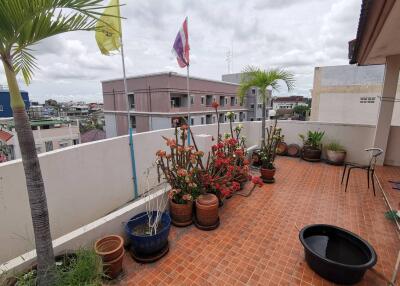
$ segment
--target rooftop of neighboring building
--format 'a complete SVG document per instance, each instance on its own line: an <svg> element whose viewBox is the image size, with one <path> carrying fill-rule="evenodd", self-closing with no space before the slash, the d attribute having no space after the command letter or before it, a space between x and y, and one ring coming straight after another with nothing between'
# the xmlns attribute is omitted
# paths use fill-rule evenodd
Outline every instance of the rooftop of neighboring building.
<svg viewBox="0 0 400 286"><path fill-rule="evenodd" d="M306 102L306 98L303 96L286 96L284 97L276 97L272 100L275 102Z"/></svg>
<svg viewBox="0 0 400 286"><path fill-rule="evenodd" d="M86 132L81 134L81 143L84 143L96 141L106 139L106 132L102 130L96 129L91 129L93 130L86 131Z"/></svg>
<svg viewBox="0 0 400 286"><path fill-rule="evenodd" d="M9 141L13 136L14 135L6 130L0 129L0 141L5 142Z"/></svg>
<svg viewBox="0 0 400 286"><path fill-rule="evenodd" d="M166 76L173 77L181 77L186 78L187 76L183 74L180 74L176 72L157 72L159 73L154 73L144 74L133 76L128 76L127 79L136 79L152 77ZM227 84L237 86L238 84L230 82L220 80L210 79L194 76L190 76L191 81L192 80L200 80L212 82ZM113 78L115 79L110 79L100 81L103 83L117 81L123 80L123 78Z"/></svg>

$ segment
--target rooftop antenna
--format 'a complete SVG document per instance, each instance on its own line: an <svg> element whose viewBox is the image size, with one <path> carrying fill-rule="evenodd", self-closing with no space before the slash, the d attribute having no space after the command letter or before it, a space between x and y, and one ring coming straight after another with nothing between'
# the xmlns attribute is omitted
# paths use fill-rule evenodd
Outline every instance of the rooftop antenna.
<svg viewBox="0 0 400 286"><path fill-rule="evenodd" d="M228 74L232 73L231 72L231 68L232 58L231 52L229 49L226 53L226 59L225 59L227 63Z"/></svg>

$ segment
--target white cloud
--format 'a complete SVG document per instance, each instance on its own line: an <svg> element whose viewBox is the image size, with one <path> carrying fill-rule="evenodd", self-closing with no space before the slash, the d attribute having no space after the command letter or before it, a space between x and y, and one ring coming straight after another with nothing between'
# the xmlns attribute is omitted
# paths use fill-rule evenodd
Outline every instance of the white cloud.
<svg viewBox="0 0 400 286"><path fill-rule="evenodd" d="M191 68L192 75L213 79L220 79L222 74L227 72L226 54L233 44L234 52L233 64L234 72L238 72L249 63L263 68L274 67L286 67L295 73L297 82L293 93L308 95L312 86L314 66L347 64L347 42L355 37L360 9L361 0L301 0L297 1L287 0L225 0L215 1L199 0L195 1L183 0L166 1L160 0L134 1L129 0L121 9L122 15L128 19L122 21L128 75L166 71L186 72L178 67L171 53L171 47L177 32L185 17L189 16L189 30L192 59ZM35 46L39 67L32 84L23 88L29 91L32 99L42 101L50 97L60 100L80 99L89 101L102 100L100 80L121 77L121 60L118 55L110 57L100 55L92 32L76 32L48 39ZM1 69L0 83L6 83Z"/></svg>

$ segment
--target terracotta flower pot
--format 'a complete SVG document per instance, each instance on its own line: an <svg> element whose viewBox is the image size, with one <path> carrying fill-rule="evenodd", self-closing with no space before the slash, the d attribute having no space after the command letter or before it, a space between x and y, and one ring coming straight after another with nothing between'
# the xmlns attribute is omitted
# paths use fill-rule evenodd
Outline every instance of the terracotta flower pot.
<svg viewBox="0 0 400 286"><path fill-rule="evenodd" d="M199 224L203 226L211 226L216 224L218 220L219 216L218 215L218 210L219 202L217 196L213 194L208 193L208 194L201 195L197 198L196 203L196 217Z"/></svg>
<svg viewBox="0 0 400 286"><path fill-rule="evenodd" d="M343 165L343 164L345 160L346 155L346 151L340 151L326 150L326 154L328 162L332 164L339 165Z"/></svg>
<svg viewBox="0 0 400 286"><path fill-rule="evenodd" d="M270 180L270 181L274 179L274 176L276 171L275 167L274 169L263 168L260 168L261 178L264 180Z"/></svg>
<svg viewBox="0 0 400 286"><path fill-rule="evenodd" d="M288 150L288 147L286 143L285 142L282 142L278 143L278 144L276 148L276 154L279 155L286 155Z"/></svg>
<svg viewBox="0 0 400 286"><path fill-rule="evenodd" d="M112 279L116 277L122 270L122 262L124 253L124 249L123 247L124 241L122 237L117 235L110 235L97 240L94 247L96 252L102 259L104 267L104 272Z"/></svg>
<svg viewBox="0 0 400 286"><path fill-rule="evenodd" d="M191 224L192 223L193 205L192 201L190 201L185 204L179 204L175 203L171 198L169 201L170 208L170 212L172 224L176 226L187 226Z"/></svg>

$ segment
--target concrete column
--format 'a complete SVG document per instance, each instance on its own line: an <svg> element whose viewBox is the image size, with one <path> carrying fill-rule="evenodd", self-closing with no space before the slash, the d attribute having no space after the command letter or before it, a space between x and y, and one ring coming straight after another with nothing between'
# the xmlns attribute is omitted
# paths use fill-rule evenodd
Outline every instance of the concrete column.
<svg viewBox="0 0 400 286"><path fill-rule="evenodd" d="M396 95L397 87L399 78L400 60L400 54L395 56L390 56L386 58L386 62L384 80L382 92L382 97L380 105L378 119L375 132L374 147L382 148L384 151L383 155L379 157L378 164L383 164L385 156L392 118L394 103Z"/></svg>

